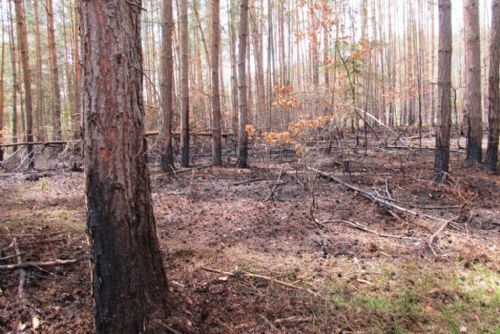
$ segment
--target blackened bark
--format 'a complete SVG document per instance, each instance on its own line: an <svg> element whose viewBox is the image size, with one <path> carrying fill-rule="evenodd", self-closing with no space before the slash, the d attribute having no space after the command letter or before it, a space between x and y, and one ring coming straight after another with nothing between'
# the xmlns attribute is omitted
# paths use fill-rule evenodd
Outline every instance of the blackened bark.
<svg viewBox="0 0 500 334"><path fill-rule="evenodd" d="M160 166L163 171L169 172L173 170L174 164L172 146L172 126L173 104L173 60L172 35L174 26L172 4L172 0L165 0L163 4L162 44L161 63L161 76L162 80L161 87L162 110L163 116L161 131L160 141L161 159Z"/></svg>
<svg viewBox="0 0 500 334"><path fill-rule="evenodd" d="M222 166L222 152L221 129L221 112L219 88L219 70L220 36L220 0L212 0L212 20L211 43L211 64L212 98L212 121L213 131L212 140L212 146L213 166Z"/></svg>
<svg viewBox="0 0 500 334"><path fill-rule="evenodd" d="M21 59L25 97L24 101L25 105L26 119L26 128L25 126L26 141L29 143L33 143L33 135L32 130L33 126L32 107L32 103L31 72L29 55L27 34L26 25L24 5L23 0L15 0L16 17L19 46L21 53ZM33 145L28 143L27 149L28 153L28 166L30 169L34 169L34 158Z"/></svg>
<svg viewBox="0 0 500 334"><path fill-rule="evenodd" d="M153 332L153 319L163 317L166 306L167 283L157 237L150 191L150 182L146 164L147 145L144 134L143 80L140 29L140 8L122 0L89 0L81 2L81 28L83 71L84 149L87 205L87 225L92 257L92 284L96 307L95 321L97 333L138 333Z"/></svg>
<svg viewBox="0 0 500 334"><path fill-rule="evenodd" d="M181 20L180 25L181 35L180 40L181 48L181 167L189 167L189 148L190 144L189 115L189 51L188 28L188 12L187 1L181 1Z"/></svg>
<svg viewBox="0 0 500 334"><path fill-rule="evenodd" d="M248 167L247 161L248 153L248 135L246 131L247 117L248 112L247 97L246 74L246 61L248 30L248 0L241 0L240 11L239 43L238 65L239 83L239 98L240 104L239 108L238 155L238 168L244 168Z"/></svg>
<svg viewBox="0 0 500 334"><path fill-rule="evenodd" d="M452 45L451 3L450 0L439 0L439 45L438 68L439 104L438 128L436 130L436 147L435 162L434 181L440 183L446 183L448 178L449 166L450 131L451 125L451 67Z"/></svg>
<svg viewBox="0 0 500 334"><path fill-rule="evenodd" d="M489 74L488 78L489 94L488 121L489 125L488 130L488 143L485 162L486 166L492 171L496 171L498 159L499 133L500 104L499 87L500 45L500 0L494 0L492 6L492 20L491 37L489 55Z"/></svg>

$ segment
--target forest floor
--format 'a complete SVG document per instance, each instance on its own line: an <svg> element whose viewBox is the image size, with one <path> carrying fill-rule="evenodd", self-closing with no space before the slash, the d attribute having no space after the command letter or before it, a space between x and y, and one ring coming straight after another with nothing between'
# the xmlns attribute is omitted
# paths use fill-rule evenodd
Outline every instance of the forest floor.
<svg viewBox="0 0 500 334"><path fill-rule="evenodd" d="M477 167L466 167L457 161L457 153L452 153L452 183L448 186L431 183L434 151L370 148L364 157L362 150L350 160L351 173L343 173L338 155L310 154L308 158L281 157L253 159L250 169L222 168L196 168L171 176L152 168L151 175L157 227L170 285L171 316L163 324L182 333L500 333L500 177ZM85 224L83 173L60 172L34 181L26 181L26 174L0 174L0 265L16 264L14 238L23 261L48 261L56 259L82 259L74 264L24 269L23 299L19 295L20 271L0 270L0 333L91 333L93 318ZM360 188L397 200L398 205L419 212L417 217L380 206L340 184L316 177L306 166L317 168Z"/></svg>

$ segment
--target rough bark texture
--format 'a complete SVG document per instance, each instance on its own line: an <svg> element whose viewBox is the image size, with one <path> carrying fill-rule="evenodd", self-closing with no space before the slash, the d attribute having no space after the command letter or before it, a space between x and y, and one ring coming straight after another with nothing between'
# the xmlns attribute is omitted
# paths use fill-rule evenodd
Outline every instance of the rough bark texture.
<svg viewBox="0 0 500 334"><path fill-rule="evenodd" d="M9 41L12 75L12 143L18 143L17 120L17 93L18 89L17 70L17 62L16 47L14 35L14 16L12 12L12 2L9 0L8 15L10 18ZM17 150L17 146L13 146L13 151L16 152Z"/></svg>
<svg viewBox="0 0 500 334"><path fill-rule="evenodd" d="M33 142L33 136L32 129L33 125L32 108L32 103L31 72L29 55L27 34L25 17L24 4L22 0L15 0L16 17L19 46L21 53L21 59L25 97L24 101L25 103L26 125L25 129L26 141L30 143ZM27 147L28 153L29 169L34 168L33 144L29 144Z"/></svg>
<svg viewBox="0 0 500 334"><path fill-rule="evenodd" d="M212 123L213 131L212 146L213 166L222 166L222 152L221 129L221 112L219 88L219 70L220 36L220 0L212 0L212 20L211 43L211 56L212 90Z"/></svg>
<svg viewBox="0 0 500 334"><path fill-rule="evenodd" d="M172 126L173 104L173 59L172 36L174 26L172 4L172 0L165 0L163 4L162 44L161 59L161 72L162 78L161 87L162 111L163 117L159 141L160 141L161 159L161 169L164 171L172 171L174 166L172 146Z"/></svg>
<svg viewBox="0 0 500 334"><path fill-rule="evenodd" d="M40 24L39 5L39 1L33 1L35 18L35 29L36 71L35 77L36 85L36 132L38 141L46 141L45 133L45 129L43 119L43 100L42 67L42 58L41 41Z"/></svg>
<svg viewBox="0 0 500 334"><path fill-rule="evenodd" d="M51 78L52 85L51 102L52 121L53 133L53 139L58 140L62 138L61 125L61 102L59 78L59 72L57 56L54 23L54 18L52 0L47 0L46 3L48 34L48 44L50 62Z"/></svg>
<svg viewBox="0 0 500 334"><path fill-rule="evenodd" d="M500 103L499 78L500 54L500 0L493 0L492 9L492 24L489 51L488 99L489 97L488 116L488 122L489 126L488 131L488 143L486 157L485 161L486 165L490 170L495 171L496 169L498 158L499 134Z"/></svg>
<svg viewBox="0 0 500 334"><path fill-rule="evenodd" d="M451 0L439 0L439 45L438 68L439 104L438 127L436 130L436 147L434 180L439 183L443 183L447 182L447 177L449 169L449 155L450 139L451 117L451 67L452 45L451 3Z"/></svg>
<svg viewBox="0 0 500 334"><path fill-rule="evenodd" d="M481 69L480 46L479 9L479 0L464 0L464 7L465 43L465 55L467 67L465 97L465 103L468 127L467 136L467 158L470 162L479 163L481 162L482 149L481 145L482 137L481 98Z"/></svg>
<svg viewBox="0 0 500 334"><path fill-rule="evenodd" d="M140 8L122 0L88 0L81 3L83 72L83 91L85 176L88 214L87 224L92 256L92 284L96 307L95 321L97 333L157 333L153 327L153 319L164 315L166 303L167 283L156 233L150 190L150 182L146 164L146 140L144 134L143 80L140 31Z"/></svg>
<svg viewBox="0 0 500 334"><path fill-rule="evenodd" d="M246 75L246 61L248 30L248 0L241 0L240 9L239 45L238 56L239 57L238 64L239 86L239 99L240 103L239 108L238 154L238 167L245 168L249 165L247 164L248 150L248 135L246 131L247 117L247 98Z"/></svg>
<svg viewBox="0 0 500 334"><path fill-rule="evenodd" d="M0 78L0 163L2 163L4 155L4 152L2 144L4 144L3 136L4 130L4 75L5 53L5 44L2 40L1 53ZM4 34L4 25L2 20L2 37Z"/></svg>
<svg viewBox="0 0 500 334"><path fill-rule="evenodd" d="M189 118L189 53L188 26L188 9L186 1L181 1L181 11L180 15L181 19L180 25L181 33L180 39L181 49L181 123L181 167L189 167L189 147L190 143Z"/></svg>

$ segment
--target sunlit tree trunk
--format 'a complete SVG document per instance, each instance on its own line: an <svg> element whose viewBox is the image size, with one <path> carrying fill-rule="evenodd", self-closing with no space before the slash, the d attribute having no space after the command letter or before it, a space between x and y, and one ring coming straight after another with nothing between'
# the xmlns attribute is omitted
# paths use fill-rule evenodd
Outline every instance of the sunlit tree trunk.
<svg viewBox="0 0 500 334"><path fill-rule="evenodd" d="M36 132L38 141L45 141L45 127L43 121L43 116L44 112L43 107L43 91L42 68L42 55L41 42L40 21L39 0L33 1L35 18L35 56L36 62L35 81L36 93L35 91L36 104L35 102L36 108Z"/></svg>
<svg viewBox="0 0 500 334"><path fill-rule="evenodd" d="M467 136L467 160L476 163L481 163L482 147L481 143L482 139L481 95L481 70L480 47L479 9L479 0L464 0L465 45L466 69L467 73L466 78L465 101L468 127Z"/></svg>
<svg viewBox="0 0 500 334"><path fill-rule="evenodd" d="M33 128L32 105L32 92L31 83L32 81L28 45L28 41L26 27L24 4L22 0L15 0L16 16L17 28L19 45L21 52L21 59L25 97L26 128L25 129L26 139L28 143L32 143L33 139L32 126ZM28 144L28 158L29 162L28 164L30 169L34 168L33 144Z"/></svg>

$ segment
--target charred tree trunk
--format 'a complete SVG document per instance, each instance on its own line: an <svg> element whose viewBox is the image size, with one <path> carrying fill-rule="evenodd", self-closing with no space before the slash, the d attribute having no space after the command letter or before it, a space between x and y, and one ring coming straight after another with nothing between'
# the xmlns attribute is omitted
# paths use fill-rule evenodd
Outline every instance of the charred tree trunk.
<svg viewBox="0 0 500 334"><path fill-rule="evenodd" d="M451 68L452 46L451 2L451 0L439 0L439 46L438 69L439 103L438 127L436 130L436 147L435 164L434 181L440 183L446 183L448 178L449 166L450 133L451 123Z"/></svg>
<svg viewBox="0 0 500 334"><path fill-rule="evenodd" d="M158 317L163 317L166 304L167 283L157 237L150 190L150 183L146 162L146 141L144 135L143 81L140 30L140 9L122 0L88 0L81 3L82 22L83 76L84 145L87 205L88 212L87 224L92 256L92 284L96 307L95 321L97 333L137 333L154 332L152 320Z"/></svg>
<svg viewBox="0 0 500 334"><path fill-rule="evenodd" d="M220 42L220 5L219 0L212 0L212 18L211 41L211 56L212 90L212 128L213 126L212 148L213 162L214 166L222 166L222 153L221 130L221 112L219 88L219 64Z"/></svg>
<svg viewBox="0 0 500 334"><path fill-rule="evenodd" d="M479 0L464 0L465 47L466 69L467 73L466 78L465 101L468 127L467 136L467 160L474 163L481 163L482 147L482 128L481 105L481 70L480 47L479 9Z"/></svg>
<svg viewBox="0 0 500 334"><path fill-rule="evenodd" d="M172 0L165 0L163 3L162 41L161 62L161 93L162 113L163 117L159 140L161 153L161 170L171 172L174 167L174 163L172 147L172 127L173 105L173 59L172 36L174 25L173 17Z"/></svg>
<svg viewBox="0 0 500 334"><path fill-rule="evenodd" d="M248 167L247 161L248 153L248 135L246 131L247 117L247 97L246 74L246 60L248 32L248 13L249 9L248 4L248 0L241 0L240 11L239 43L238 58L239 94L240 107L239 105L239 129L238 133L239 137L238 144L238 168L244 168Z"/></svg>
<svg viewBox="0 0 500 334"><path fill-rule="evenodd" d="M499 93L499 77L500 55L500 0L494 0L492 6L492 22L490 42L489 59L488 94L489 98L488 117L489 128L488 129L488 140L487 153L485 163L490 170L495 171L497 166L498 158L499 134L500 102Z"/></svg>
<svg viewBox="0 0 500 334"><path fill-rule="evenodd" d="M189 148L190 144L189 113L189 53L188 26L188 9L186 1L181 1L180 15L181 17L180 27L181 67L181 80L180 84L181 98L181 167L189 167Z"/></svg>

